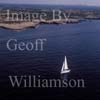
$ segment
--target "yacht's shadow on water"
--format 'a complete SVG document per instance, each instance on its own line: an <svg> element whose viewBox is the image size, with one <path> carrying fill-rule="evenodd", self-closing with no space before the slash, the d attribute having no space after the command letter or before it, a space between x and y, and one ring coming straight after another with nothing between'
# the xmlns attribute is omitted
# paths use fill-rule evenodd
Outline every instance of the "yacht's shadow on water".
<svg viewBox="0 0 100 100"><path fill-rule="evenodd" d="M69 75L67 74L61 74L61 80L67 80Z"/></svg>

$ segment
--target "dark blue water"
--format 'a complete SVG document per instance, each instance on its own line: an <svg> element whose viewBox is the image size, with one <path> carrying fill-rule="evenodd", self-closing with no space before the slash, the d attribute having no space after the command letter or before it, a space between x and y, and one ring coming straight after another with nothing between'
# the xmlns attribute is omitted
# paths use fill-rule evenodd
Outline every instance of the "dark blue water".
<svg viewBox="0 0 100 100"><path fill-rule="evenodd" d="M66 95L70 97L71 96L72 98L67 100L70 100L74 98L82 98L79 100L85 100L86 96L90 96L91 98L91 93L93 96L97 87L97 91L99 92L99 87L100 80L99 82L100 76L100 21L98 20L96 21L88 22L84 22L77 24L54 25L53 24L49 25L41 25L36 29L28 29L20 31L19 32L10 30L0 29L0 83L2 87L7 88L5 89L10 88L9 86L10 84L8 78L9 75L40 75L44 78L60 78L60 72L64 58L65 54L67 56L68 60L69 68L71 69L71 73L69 74L69 78L78 79L83 79L85 80L86 88L77 90L77 92L76 93L74 89L69 92L63 92L67 90L66 89L59 91L61 90L55 90L56 92L51 93L52 90L47 90L51 92L45 92L45 89L43 95L46 96L46 95L49 97L53 95L54 96L62 96ZM7 48L6 45L7 40L12 39L10 38L25 42L28 41L34 41L35 39L42 38L46 38L47 40L44 50L44 51L40 52L32 51L31 52L25 51L22 52L17 50L17 51L10 52ZM80 96L77 95L77 93L80 93ZM38 94L37 90L34 92ZM28 92L31 93L30 89ZM13 90L14 92L17 90ZM41 97L42 95L40 91ZM60 91L59 93L57 92Z"/></svg>

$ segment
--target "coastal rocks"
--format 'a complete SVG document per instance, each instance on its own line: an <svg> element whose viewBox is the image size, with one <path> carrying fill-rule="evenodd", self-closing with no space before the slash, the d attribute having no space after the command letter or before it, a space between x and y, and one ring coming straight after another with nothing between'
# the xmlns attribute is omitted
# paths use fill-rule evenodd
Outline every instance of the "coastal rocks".
<svg viewBox="0 0 100 100"><path fill-rule="evenodd" d="M40 23L36 22L32 23L34 22L20 22L22 23L18 22L20 23L0 23L0 27L2 28L14 30L21 30L27 28L32 28L30 27L34 28Z"/></svg>
<svg viewBox="0 0 100 100"><path fill-rule="evenodd" d="M28 28L35 28L37 25L42 24L58 24L71 23L77 23L80 21L77 19L67 19L65 20L61 19L63 20L59 20L55 19L57 20L45 20L39 21L41 20L35 20L32 22L18 22L8 23L10 22L6 23L0 23L0 27L2 28L14 30L22 30Z"/></svg>

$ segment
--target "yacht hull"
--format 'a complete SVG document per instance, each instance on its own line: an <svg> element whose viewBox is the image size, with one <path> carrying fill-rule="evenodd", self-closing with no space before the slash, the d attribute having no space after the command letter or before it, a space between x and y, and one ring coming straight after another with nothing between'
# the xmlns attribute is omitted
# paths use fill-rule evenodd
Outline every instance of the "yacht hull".
<svg viewBox="0 0 100 100"><path fill-rule="evenodd" d="M64 70L66 71L62 71L61 74L65 74L70 72L70 70Z"/></svg>

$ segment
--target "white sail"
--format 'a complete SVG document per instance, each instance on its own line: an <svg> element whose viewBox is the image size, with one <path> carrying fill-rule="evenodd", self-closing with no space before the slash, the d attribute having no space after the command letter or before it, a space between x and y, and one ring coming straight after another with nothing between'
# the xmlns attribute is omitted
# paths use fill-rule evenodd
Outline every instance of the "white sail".
<svg viewBox="0 0 100 100"><path fill-rule="evenodd" d="M65 57L61 71L61 74L67 73L71 72L70 71L68 67L67 59L66 56Z"/></svg>

